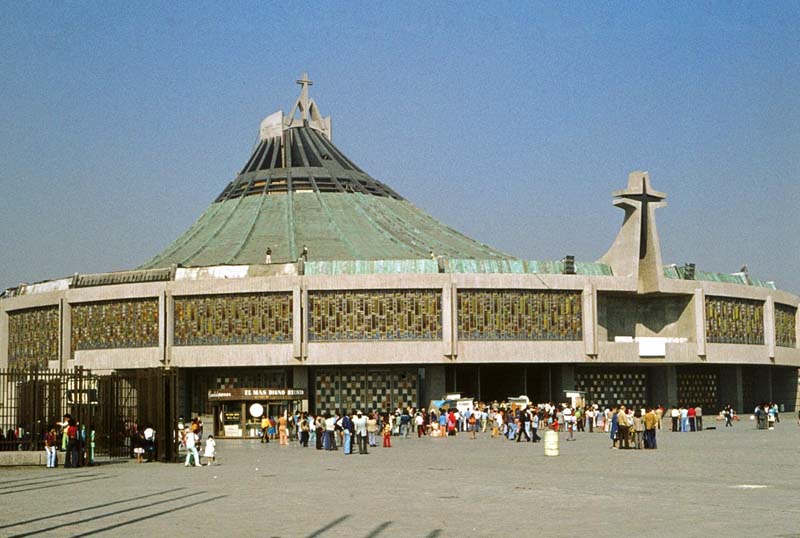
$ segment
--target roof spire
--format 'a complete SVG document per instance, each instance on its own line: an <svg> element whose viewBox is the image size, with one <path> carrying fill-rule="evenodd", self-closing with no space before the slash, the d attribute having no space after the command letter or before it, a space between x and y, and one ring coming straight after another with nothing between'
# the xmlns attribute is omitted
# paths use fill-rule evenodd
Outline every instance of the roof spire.
<svg viewBox="0 0 800 538"><path fill-rule="evenodd" d="M308 120L309 103L308 90L309 86L313 85L313 81L309 80L307 72L304 72L302 79L297 80L296 83L302 86L301 94L298 100L302 120Z"/></svg>
<svg viewBox="0 0 800 538"><path fill-rule="evenodd" d="M295 102L288 116L284 117L280 113L280 121L283 130L304 126L313 128L321 132L330 140L332 139L331 121L330 116L324 117L321 114L317 105L313 99L309 97L309 86L313 85L313 81L310 80L307 73L303 73L303 77L295 82L302 87L300 95ZM300 111L300 118L295 117L298 110ZM262 124L262 140L265 136ZM273 131L268 130L270 134Z"/></svg>

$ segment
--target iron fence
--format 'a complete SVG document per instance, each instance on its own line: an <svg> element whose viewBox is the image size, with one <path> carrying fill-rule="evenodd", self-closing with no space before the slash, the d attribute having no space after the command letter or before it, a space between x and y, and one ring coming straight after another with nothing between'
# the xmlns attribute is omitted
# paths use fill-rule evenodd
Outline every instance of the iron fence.
<svg viewBox="0 0 800 538"><path fill-rule="evenodd" d="M50 428L57 427L67 413L78 423L88 451L91 447L93 457L123 458L132 456L132 438L140 431L150 427L156 432L153 457L161 461L177 461L177 442L175 432L177 421L177 370L149 369L119 371L106 375L99 375L79 367L72 370L9 369L0 371L0 450L43 450L45 437Z"/></svg>

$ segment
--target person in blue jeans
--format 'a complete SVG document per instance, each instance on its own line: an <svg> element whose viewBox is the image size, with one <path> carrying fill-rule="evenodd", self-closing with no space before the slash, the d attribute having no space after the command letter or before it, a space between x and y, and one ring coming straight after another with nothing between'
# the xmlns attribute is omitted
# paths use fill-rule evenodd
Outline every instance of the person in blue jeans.
<svg viewBox="0 0 800 538"><path fill-rule="evenodd" d="M348 455L352 453L352 436L354 427L352 421L346 412L343 412L342 424L342 428L344 437L344 454Z"/></svg>

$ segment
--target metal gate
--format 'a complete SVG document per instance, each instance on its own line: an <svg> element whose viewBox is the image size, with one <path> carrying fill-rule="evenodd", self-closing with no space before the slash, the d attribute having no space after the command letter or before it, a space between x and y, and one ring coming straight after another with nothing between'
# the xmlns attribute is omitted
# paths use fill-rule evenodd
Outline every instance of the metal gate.
<svg viewBox="0 0 800 538"><path fill-rule="evenodd" d="M161 461L177 461L177 447L175 429L177 422L177 370L151 369L115 372L109 375L98 375L79 367L74 370L13 369L0 371L0 450L43 450L45 437L50 428L61 422L65 414L71 415L82 429L87 448L94 442L94 457L120 458L131 456L131 437L148 427L156 431L156 449L155 458Z"/></svg>

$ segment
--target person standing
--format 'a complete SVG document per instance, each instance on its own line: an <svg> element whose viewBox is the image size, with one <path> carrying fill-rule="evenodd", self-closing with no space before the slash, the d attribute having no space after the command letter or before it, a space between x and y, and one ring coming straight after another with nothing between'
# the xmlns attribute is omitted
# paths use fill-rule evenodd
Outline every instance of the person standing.
<svg viewBox="0 0 800 538"><path fill-rule="evenodd" d="M78 436L78 429L74 419L70 418L68 421L68 425L66 429L68 457L64 467L70 467L74 468L79 467L79 458L78 449L79 445Z"/></svg>
<svg viewBox="0 0 800 538"><path fill-rule="evenodd" d="M697 431L696 426L696 422L695 407L689 406L687 410L687 417L689 421L689 431L693 432Z"/></svg>
<svg viewBox="0 0 800 538"><path fill-rule="evenodd" d="M362 414L361 410L357 410L355 417L352 420L358 447L359 454L368 454L367 441L368 436L367 423L367 418Z"/></svg>
<svg viewBox="0 0 800 538"><path fill-rule="evenodd" d="M649 449L654 449L657 447L656 442L656 430L658 422L658 415L652 408L644 415L644 448Z"/></svg>
<svg viewBox="0 0 800 538"><path fill-rule="evenodd" d="M678 408L674 407L670 410L670 415L672 422L672 432L679 432L679 424L680 412Z"/></svg>
<svg viewBox="0 0 800 538"><path fill-rule="evenodd" d="M186 436L185 440L187 452L185 463L186 467L190 466L191 458L194 458L194 466L199 467L201 466L198 452L196 446L198 441L198 437L196 433L191 428L186 431Z"/></svg>
<svg viewBox="0 0 800 538"><path fill-rule="evenodd" d="M415 423L417 431L418 438L421 438L425 433L425 420L422 413L418 411L415 416Z"/></svg>
<svg viewBox="0 0 800 538"><path fill-rule="evenodd" d="M525 434L526 442L530 442L531 438L528 433L526 426L528 416L525 409L520 409L518 412L517 418L518 430L517 428L516 442L520 442L523 434Z"/></svg>
<svg viewBox="0 0 800 538"><path fill-rule="evenodd" d="M55 428L51 428L46 435L45 440L45 447L47 460L47 468L52 468L56 467L56 458L57 436Z"/></svg>
<svg viewBox="0 0 800 538"><path fill-rule="evenodd" d="M325 417L324 448L329 451L336 450L335 431L335 427L336 417L331 416L329 412L326 412Z"/></svg>
<svg viewBox="0 0 800 538"><path fill-rule="evenodd" d="M681 432L689 432L689 426L688 409L684 407L680 407Z"/></svg>
<svg viewBox="0 0 800 538"><path fill-rule="evenodd" d="M367 425L368 443L370 447L377 447L377 435L379 430L377 413L375 410L372 415L371 414L367 420Z"/></svg>
<svg viewBox="0 0 800 538"><path fill-rule="evenodd" d="M385 422L383 428L383 448L391 448L391 441L392 429L390 421L388 416L385 416Z"/></svg>
<svg viewBox="0 0 800 538"><path fill-rule="evenodd" d="M633 423L634 445L634 449L642 449L643 445L645 426L641 411L640 409L636 409L633 416Z"/></svg>
<svg viewBox="0 0 800 538"><path fill-rule="evenodd" d="M730 404L729 404L724 408L723 413L725 420L725 427L733 427L732 423L734 412Z"/></svg>
<svg viewBox="0 0 800 538"><path fill-rule="evenodd" d="M620 449L630 449L629 434L631 423L627 413L626 407L624 405L620 405L619 410L617 414L619 446Z"/></svg>
<svg viewBox="0 0 800 538"><path fill-rule="evenodd" d="M270 426L270 422L268 416L264 414L261 420L261 429L262 433L261 438L261 443L269 443L269 438L268 431Z"/></svg>
<svg viewBox="0 0 800 538"><path fill-rule="evenodd" d="M352 440L354 428L353 423L346 411L343 411L342 415L341 424L343 435L343 449L344 455L350 455L352 452Z"/></svg>
<svg viewBox="0 0 800 538"><path fill-rule="evenodd" d="M695 419L696 431L702 431L703 427L703 421L702 408L699 404L695 408Z"/></svg>
<svg viewBox="0 0 800 538"><path fill-rule="evenodd" d="M325 438L325 422L324 418L322 414L318 414L315 419L316 450L321 450L324 448Z"/></svg>
<svg viewBox="0 0 800 538"><path fill-rule="evenodd" d="M308 447L310 434L310 430L309 419L306 413L302 413L299 424L300 436L300 444L304 447Z"/></svg>
<svg viewBox="0 0 800 538"><path fill-rule="evenodd" d="M279 445L282 446L288 446L288 439L287 422L286 413L284 412L278 419Z"/></svg>
<svg viewBox="0 0 800 538"><path fill-rule="evenodd" d="M456 426L457 422L454 410L450 409L447 415L447 436L456 436Z"/></svg>
<svg viewBox="0 0 800 538"><path fill-rule="evenodd" d="M206 441L204 449L204 456L206 459L206 466L216 465L215 458L216 448L216 443L213 435L209 435Z"/></svg>
<svg viewBox="0 0 800 538"><path fill-rule="evenodd" d="M531 424L531 442L536 443L541 439L538 435L538 431L540 423L540 414L538 408L534 408L533 410Z"/></svg>

